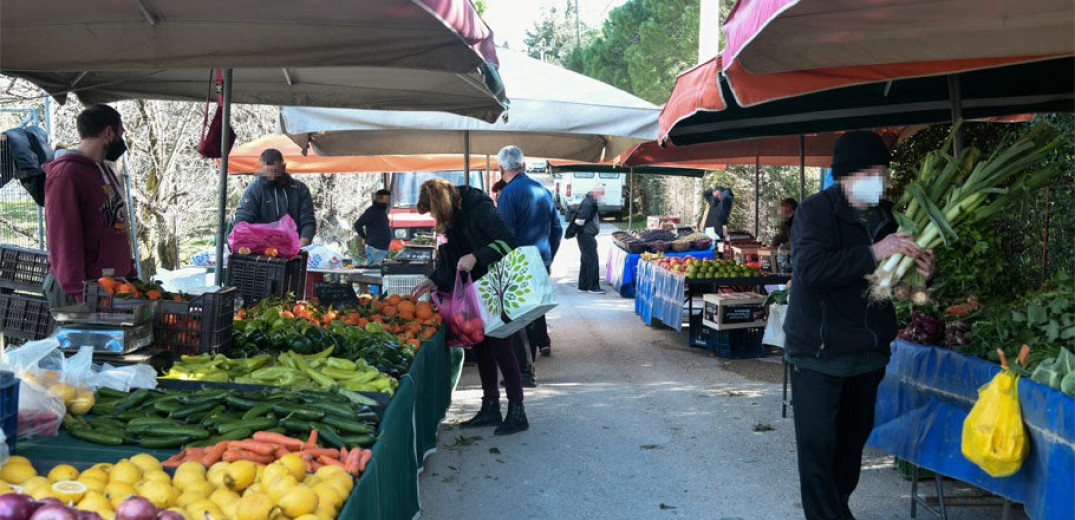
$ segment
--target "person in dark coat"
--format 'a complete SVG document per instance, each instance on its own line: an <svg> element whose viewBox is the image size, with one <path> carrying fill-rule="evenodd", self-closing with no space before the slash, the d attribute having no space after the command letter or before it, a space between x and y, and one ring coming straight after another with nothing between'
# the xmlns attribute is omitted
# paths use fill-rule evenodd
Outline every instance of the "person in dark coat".
<svg viewBox="0 0 1075 520"><path fill-rule="evenodd" d="M355 231L365 242L366 265L379 265L388 257L391 240L391 232L388 214L391 192L386 189L380 189L375 193L373 203L356 221L352 227Z"/></svg>
<svg viewBox="0 0 1075 520"><path fill-rule="evenodd" d="M242 195L240 205L235 214L235 223L244 222L255 224L274 223L289 214L297 226L301 248L310 245L316 233L317 224L311 193L305 184L295 179L286 172L286 164L280 151L271 148L263 151L259 159L262 170L258 178L248 186Z"/></svg>
<svg viewBox="0 0 1075 520"><path fill-rule="evenodd" d="M445 235L447 241L439 247L435 270L429 277L418 284L412 292L414 296L424 295L435 288L447 293L454 289L456 271L469 272L475 280L486 274L489 266L504 256L493 244L499 240L513 250L517 245L516 239L498 214L491 199L480 190L467 186L454 186L444 179L431 179L422 184L416 208L422 214L431 213L436 223L436 231ZM529 428L523 405L523 389L521 372L512 347L513 339L487 337L474 348L483 390L482 407L476 416L460 425L464 428L497 426L494 433L498 435L512 434ZM506 417L501 417L497 376L498 365L503 375L508 396L508 409Z"/></svg>
<svg viewBox="0 0 1075 520"><path fill-rule="evenodd" d="M780 222L778 231L771 243L771 247L779 247L783 245L790 246L791 240L791 230L794 219L794 214L798 205L796 199L788 197L782 200L780 204Z"/></svg>
<svg viewBox="0 0 1075 520"><path fill-rule="evenodd" d="M731 188L718 186L713 189L708 189L703 192L703 196L705 200L709 205L703 223L703 230L706 228L713 228L715 233L723 237L724 232L723 229L728 224L734 202L734 195Z"/></svg>
<svg viewBox="0 0 1075 520"><path fill-rule="evenodd" d="M791 379L801 495L805 517L811 520L853 520L848 501L858 482L863 448L873 426L876 395L890 356L890 344L897 334L897 320L891 301L868 301L869 276L880 262L898 252L917 259L919 273L928 278L933 272L932 252L920 249L905 233L898 232L890 204L880 201L890 154L882 138L871 132L855 131L842 135L835 144L832 168L837 184L805 199L796 211L792 229L793 270L787 315L784 323L786 358L793 366Z"/></svg>
<svg viewBox="0 0 1075 520"><path fill-rule="evenodd" d="M600 188L596 188L587 193L585 197L580 203L573 223L577 230L577 239L580 251L580 268L577 288L579 292L587 292L597 294L605 294L600 285L600 272L596 238L599 231L599 214L597 200Z"/></svg>

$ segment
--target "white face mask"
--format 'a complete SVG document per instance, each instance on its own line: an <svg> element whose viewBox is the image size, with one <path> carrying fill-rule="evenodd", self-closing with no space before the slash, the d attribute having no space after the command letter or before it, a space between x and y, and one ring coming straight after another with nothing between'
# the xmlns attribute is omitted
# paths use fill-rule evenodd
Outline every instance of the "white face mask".
<svg viewBox="0 0 1075 520"><path fill-rule="evenodd" d="M884 178L881 176L870 176L853 181L851 191L851 196L857 201L869 207L874 207L878 205L884 190Z"/></svg>

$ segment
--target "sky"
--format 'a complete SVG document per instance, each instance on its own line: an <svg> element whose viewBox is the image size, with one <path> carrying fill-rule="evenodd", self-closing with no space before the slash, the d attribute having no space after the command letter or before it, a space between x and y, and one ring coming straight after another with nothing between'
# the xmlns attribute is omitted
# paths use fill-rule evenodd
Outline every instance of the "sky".
<svg viewBox="0 0 1075 520"><path fill-rule="evenodd" d="M541 18L543 7L555 7L561 12L569 0L486 0L487 8L484 18L494 32L494 39L499 46L507 42L510 49L520 51L526 48L523 42L526 31L532 27L535 21ZM599 28L602 22L607 18L609 11L625 3L628 0L578 0L581 21L591 27Z"/></svg>

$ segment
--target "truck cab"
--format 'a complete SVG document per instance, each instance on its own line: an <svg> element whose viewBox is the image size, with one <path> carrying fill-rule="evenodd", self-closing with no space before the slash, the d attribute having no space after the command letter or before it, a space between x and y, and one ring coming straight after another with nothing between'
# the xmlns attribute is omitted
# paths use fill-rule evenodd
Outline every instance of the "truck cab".
<svg viewBox="0 0 1075 520"><path fill-rule="evenodd" d="M625 204L627 192L626 175L618 173L575 172L553 173L554 199L558 208L565 214L571 209L576 209L587 193L596 186L604 186L604 195L599 198L598 203L600 217L610 216L621 222L626 214L627 209Z"/></svg>
<svg viewBox="0 0 1075 520"><path fill-rule="evenodd" d="M416 208L420 187L425 181L435 178L442 178L457 186L465 184L465 171L434 171L432 172L393 172L389 174L389 188L391 192L389 211L389 222L392 234L390 250L399 250L417 235L433 235L435 222L430 214L418 214ZM470 171L470 186L485 190L482 171Z"/></svg>

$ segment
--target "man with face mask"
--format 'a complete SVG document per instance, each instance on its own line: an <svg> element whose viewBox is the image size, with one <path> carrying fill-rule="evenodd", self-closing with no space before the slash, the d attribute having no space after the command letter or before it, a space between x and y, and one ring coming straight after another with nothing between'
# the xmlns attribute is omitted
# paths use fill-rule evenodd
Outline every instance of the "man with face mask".
<svg viewBox="0 0 1075 520"><path fill-rule="evenodd" d="M65 306L82 300L84 281L97 279L106 274L121 277L136 277L137 273L131 251L128 213L121 185L110 164L120 158L126 150L124 127L120 114L111 106L101 104L88 107L77 116L76 124L81 143L43 166L46 173L45 190L45 215L50 269L44 283L44 292L53 308Z"/></svg>
<svg viewBox="0 0 1075 520"><path fill-rule="evenodd" d="M388 255L391 241L391 233L388 215L388 206L390 201L391 191L384 189L380 189L375 193L373 204L367 209L363 213L355 223L353 227L355 231L365 242L366 265L380 265Z"/></svg>
<svg viewBox="0 0 1075 520"><path fill-rule="evenodd" d="M240 205L235 215L235 223L244 222L259 224L275 222L289 214L297 226L302 248L310 245L316 233L316 219L310 191L306 185L290 176L286 171L286 164L280 151L271 148L263 151L259 160L262 169L258 179L248 185L242 196Z"/></svg>
<svg viewBox="0 0 1075 520"><path fill-rule="evenodd" d="M786 358L792 365L792 386L800 484L804 514L808 520L853 520L848 501L858 482L863 448L873 426L876 393L890 356L890 344L897 334L897 319L891 302L868 302L866 276L872 273L880 262L898 252L917 259L919 273L929 279L933 270L932 252L920 249L905 233L898 233L890 202L881 201L890 154L882 138L872 132L856 131L843 134L835 144L832 169L836 184L804 200L796 212L791 231L793 273L787 315L784 323Z"/></svg>

